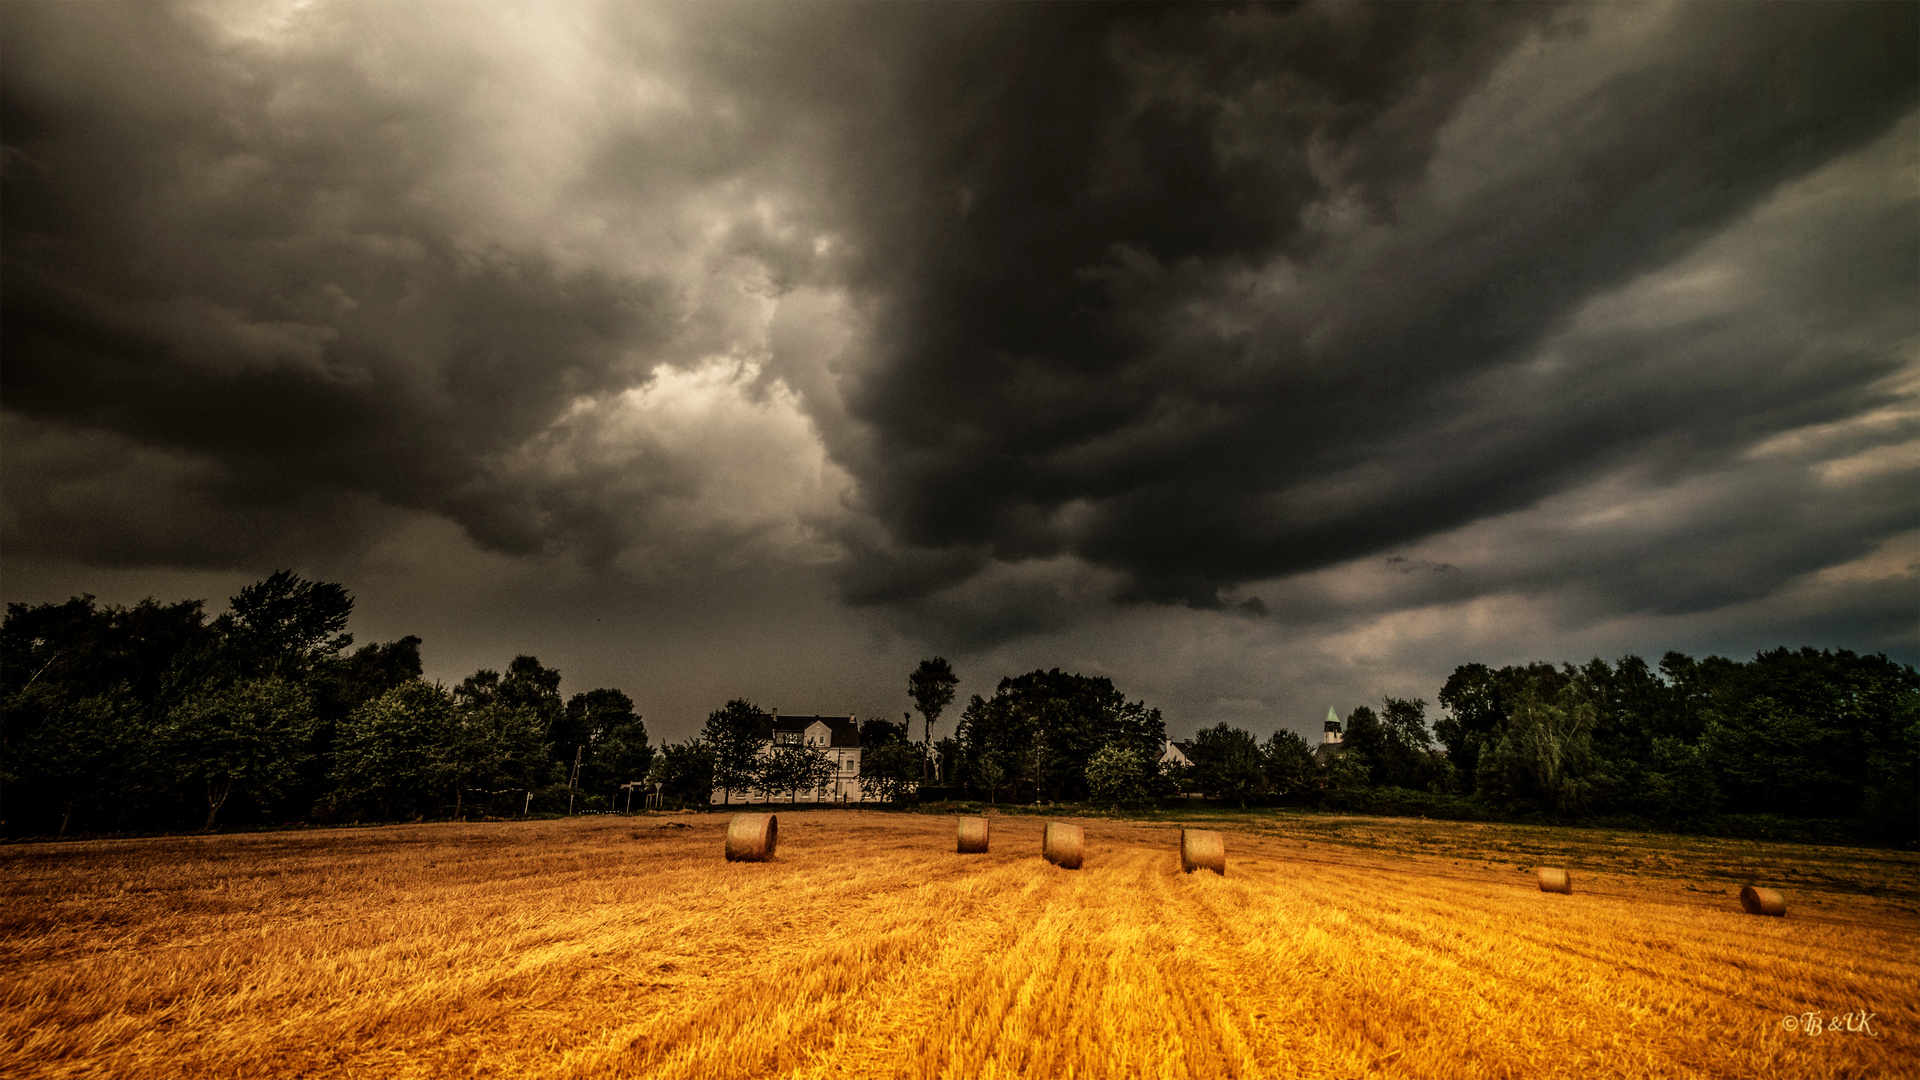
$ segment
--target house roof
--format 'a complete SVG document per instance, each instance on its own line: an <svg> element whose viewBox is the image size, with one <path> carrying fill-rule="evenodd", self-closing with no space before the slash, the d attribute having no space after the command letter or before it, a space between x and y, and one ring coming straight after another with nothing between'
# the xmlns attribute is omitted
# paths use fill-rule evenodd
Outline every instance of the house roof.
<svg viewBox="0 0 1920 1080"><path fill-rule="evenodd" d="M760 738L764 740L773 740L775 732L803 732L816 723L822 724L828 728L830 733L829 746L835 748L855 748L859 746L857 722L853 716L787 715L774 714L761 714Z"/></svg>

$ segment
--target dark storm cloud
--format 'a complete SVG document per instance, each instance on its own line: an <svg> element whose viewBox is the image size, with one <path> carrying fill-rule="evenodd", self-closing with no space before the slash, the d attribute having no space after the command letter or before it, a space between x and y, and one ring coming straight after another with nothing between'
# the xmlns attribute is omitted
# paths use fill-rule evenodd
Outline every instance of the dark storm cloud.
<svg viewBox="0 0 1920 1080"><path fill-rule="evenodd" d="M459 215L421 193L458 153L443 100L410 100L334 55L283 63L224 44L186 9L160 5L69 9L23 4L10 9L2 129L6 132L4 406L15 413L113 433L207 464L180 479L182 496L239 512L278 507L279 526L251 539L256 552L284 546L298 532L356 530L340 509L347 494L454 514L483 542L509 551L535 551L547 540L527 494L490 479L481 459L541 429L571 396L612 385L624 351L658 347L680 315L661 281L558 266L534 252L461 250ZM161 543L172 559L226 565L245 541L201 528ZM28 531L12 539L16 550L67 542L57 533ZM44 475L15 473L12 486L28 498ZM127 527L88 537L98 556L117 562L100 544ZM149 558L153 544L130 543L121 558ZM455 78L440 93L456 100L466 88Z"/></svg>
<svg viewBox="0 0 1920 1080"><path fill-rule="evenodd" d="M1090 13L1027 13L1039 25L1011 46L990 36L962 43L915 82L914 200L885 226L901 237L887 271L898 279L879 331L888 360L853 393L854 413L879 432L879 446L858 470L873 504L905 545L1022 558L1069 552L1126 572L1140 596L1213 606L1223 585L1331 564L1526 505L1691 428L1685 453L1710 458L1757 434L1846 413L1894 363L1882 352L1726 393L1721 385L1674 385L1600 401L1549 397L1500 414L1459 398L1460 387L1522 359L1587 299L1681 255L1785 181L1883 134L1916 100L1913 7L1682 5L1639 54L1513 146L1493 177L1445 205L1417 185L1454 106L1525 33L1578 38L1592 10L1417 8L1177 9L1067 26ZM1364 244L1335 244L1302 215L1343 192L1381 227ZM1858 282L1877 294L1909 286L1911 222L1897 221L1898 246ZM903 561L900 575L863 580L875 598L940 586ZM1286 289L1242 300L1260 272L1284 265L1297 275Z"/></svg>
<svg viewBox="0 0 1920 1080"><path fill-rule="evenodd" d="M1185 491L1217 522L1232 517L1248 448L1264 459L1241 397L1252 374L1244 342L1181 331L1180 309L1224 289L1222 275L1311 247L1298 218L1325 190L1315 154L1340 156L1369 204L1419 172L1439 121L1506 46L1549 12L1549 8L1025 9L997 32L945 37L903 94L912 103L904 149L873 173L910 186L908 196L873 201L891 215L874 226L886 245L879 277L894 283L879 333L889 361L854 394L856 413L881 432L880 465L866 471L871 497L902 540L917 546L973 545L1007 559L1072 551L1137 572L1145 583L1182 574L1130 520L1171 486ZM1101 521L1077 538L1049 519L1073 499L1099 500ZM896 588L915 588L911 563Z"/></svg>
<svg viewBox="0 0 1920 1080"><path fill-rule="evenodd" d="M1914 6L750 5L188 7L18 4L0 8L0 87L9 548L117 564L250 565L304 543L344 551L389 527L390 507L444 515L496 552L572 552L630 569L673 557L710 562L782 527L830 538L845 596L893 606L928 636L978 645L1075 627L1118 597L1233 609L1240 625L1305 622L1589 578L1596 613L1736 604L1914 526L1914 499L1884 477L1847 493L1757 466L1662 529L1574 540L1553 530L1551 502L1624 469L1656 486L1727 469L1774 435L1879 409L1913 327L1914 225L1910 198L1791 220L1793 251L1724 253L1780 270L1703 317L1636 323L1633 283L1689 259L1793 181L1877 143L1917 102ZM1358 605L1287 578L1364 559L1399 585ZM1418 545L1485 523L1528 556L1491 560ZM1709 541L1739 556L1701 562L1693 546Z"/></svg>

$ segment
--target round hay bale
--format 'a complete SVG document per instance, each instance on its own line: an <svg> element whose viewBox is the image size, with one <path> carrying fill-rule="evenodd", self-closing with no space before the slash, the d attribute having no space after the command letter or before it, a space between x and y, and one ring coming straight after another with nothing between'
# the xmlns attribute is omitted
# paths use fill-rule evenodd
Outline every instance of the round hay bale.
<svg viewBox="0 0 1920 1080"><path fill-rule="evenodd" d="M1551 892L1571 895L1572 891L1570 876L1566 870L1558 868L1543 868L1537 868L1537 877L1540 891Z"/></svg>
<svg viewBox="0 0 1920 1080"><path fill-rule="evenodd" d="M1043 842L1043 856L1049 862L1066 869L1080 869L1084 855L1084 835L1082 826L1053 822L1046 826Z"/></svg>
<svg viewBox="0 0 1920 1080"><path fill-rule="evenodd" d="M753 814L743 813L734 815L728 825L725 838L725 857L729 861L763 862L773 858L777 844L777 816L770 814Z"/></svg>
<svg viewBox="0 0 1920 1080"><path fill-rule="evenodd" d="M1184 873L1192 873L1198 869L1208 869L1224 877L1226 864L1224 838L1220 832L1182 828L1180 846L1181 867Z"/></svg>
<svg viewBox="0 0 1920 1080"><path fill-rule="evenodd" d="M957 853L987 853L989 845L989 823L986 817L962 817L958 819L957 834Z"/></svg>
<svg viewBox="0 0 1920 1080"><path fill-rule="evenodd" d="M1784 897L1778 890L1748 885L1741 890L1740 899L1743 908L1749 914L1782 917L1785 913Z"/></svg>

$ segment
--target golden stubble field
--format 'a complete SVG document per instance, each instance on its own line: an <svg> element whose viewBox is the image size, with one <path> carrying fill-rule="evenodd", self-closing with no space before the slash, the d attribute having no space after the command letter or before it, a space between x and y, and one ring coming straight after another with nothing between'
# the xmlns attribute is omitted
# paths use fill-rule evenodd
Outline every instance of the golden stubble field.
<svg viewBox="0 0 1920 1080"><path fill-rule="evenodd" d="M953 818L865 811L783 813L778 859L765 865L722 861L723 813L0 846L0 1077L498 1076L503 1077L1161 1077L1920 1076L1919 872L1911 853L1541 833L1495 826L1318 818L1227 821L1229 876L1178 873L1176 826L1088 818L1086 868L1061 871L1038 858L1043 817L996 817L991 854L953 854ZM1732 895L1744 880L1785 883L1787 919L1744 916ZM1873 1012L1873 1034L1787 1031L1787 1015ZM1574 896L1541 894L1520 868L1545 851L1574 872Z"/></svg>

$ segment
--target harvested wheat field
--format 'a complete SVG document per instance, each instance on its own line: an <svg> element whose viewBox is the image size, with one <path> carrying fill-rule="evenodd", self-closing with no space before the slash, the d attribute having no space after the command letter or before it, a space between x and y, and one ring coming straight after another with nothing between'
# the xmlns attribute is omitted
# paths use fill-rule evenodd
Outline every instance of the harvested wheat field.
<svg viewBox="0 0 1920 1080"><path fill-rule="evenodd" d="M1180 873L1177 826L1085 819L1085 867L1066 871L1040 859L1043 818L995 817L989 854L957 855L952 817L853 811L782 813L774 861L729 863L721 857L726 816L706 813L0 847L0 1075L11 1077L503 1076L820 1077L1919 1076L1920 970L1911 854L1860 852L1859 873L1881 875L1867 890L1788 888L1786 919L1746 916L1733 897L1744 880L1697 882L1625 874L1567 859L1576 892L1547 895L1523 866L1340 845L1275 826L1253 833L1226 828L1227 875ZM1787 1030L1787 1016L1870 1013L1872 1033ZM1739 857L1788 864L1802 848L1745 845ZM1480 828L1475 844L1506 843Z"/></svg>

